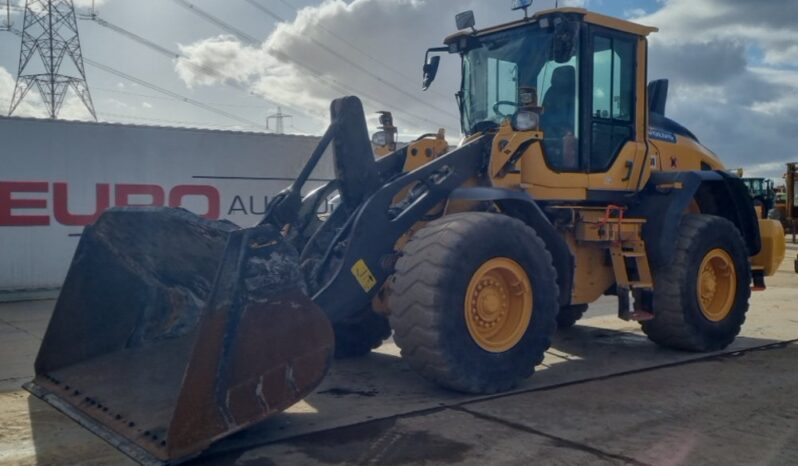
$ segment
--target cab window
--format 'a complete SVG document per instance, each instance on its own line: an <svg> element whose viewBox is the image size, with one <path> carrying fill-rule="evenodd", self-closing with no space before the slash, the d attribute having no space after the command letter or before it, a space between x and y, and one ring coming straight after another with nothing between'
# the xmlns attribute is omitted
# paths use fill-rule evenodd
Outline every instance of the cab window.
<svg viewBox="0 0 798 466"><path fill-rule="evenodd" d="M537 78L537 87L542 97L543 113L541 119L541 128L544 134L543 146L546 158L549 165L557 171L579 171L578 142L579 137L578 118L579 101L578 90L578 66L577 57L573 56L568 62L558 63L553 60L549 61L544 65Z"/></svg>
<svg viewBox="0 0 798 466"><path fill-rule="evenodd" d="M631 39L597 34L593 38L592 129L592 137L590 159L590 171L595 172L607 171L624 144L634 138L635 68L635 41Z"/></svg>
<svg viewBox="0 0 798 466"><path fill-rule="evenodd" d="M494 58L488 58L488 75L487 80L488 102L496 102L492 107L488 109L488 119L500 119L505 116L508 111L512 113L513 109L517 107L518 83L518 66L515 62L501 60Z"/></svg>

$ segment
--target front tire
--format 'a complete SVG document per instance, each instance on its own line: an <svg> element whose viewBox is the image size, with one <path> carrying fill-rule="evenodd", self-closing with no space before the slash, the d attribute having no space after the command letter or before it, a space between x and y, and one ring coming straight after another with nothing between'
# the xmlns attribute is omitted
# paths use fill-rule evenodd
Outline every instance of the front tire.
<svg viewBox="0 0 798 466"><path fill-rule="evenodd" d="M750 296L750 280L751 274L746 245L736 226L724 218L708 215L685 215L682 220L672 262L667 266L654 270L654 319L642 323L642 329L652 341L666 347L692 351L715 351L727 347L739 333L744 322Z"/></svg>
<svg viewBox="0 0 798 466"><path fill-rule="evenodd" d="M535 366L541 362L555 328L555 317L559 308L556 274L550 253L534 231L519 220L498 214L472 212L451 215L432 222L418 232L408 244L397 264L394 286L390 301L390 318L396 344L400 347L403 359L423 377L446 388L469 393L493 393L509 390L533 374Z"/></svg>

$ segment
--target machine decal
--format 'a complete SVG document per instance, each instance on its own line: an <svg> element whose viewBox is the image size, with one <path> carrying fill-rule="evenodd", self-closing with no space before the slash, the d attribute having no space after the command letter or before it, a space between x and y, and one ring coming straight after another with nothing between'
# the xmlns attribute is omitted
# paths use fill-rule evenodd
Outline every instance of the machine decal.
<svg viewBox="0 0 798 466"><path fill-rule="evenodd" d="M362 288L367 294L376 284L378 282L367 265L364 260L360 259L352 266L351 271Z"/></svg>
<svg viewBox="0 0 798 466"><path fill-rule="evenodd" d="M665 141L671 143L676 143L677 141L675 134L671 132L659 129L649 128L648 134L651 139L655 139Z"/></svg>

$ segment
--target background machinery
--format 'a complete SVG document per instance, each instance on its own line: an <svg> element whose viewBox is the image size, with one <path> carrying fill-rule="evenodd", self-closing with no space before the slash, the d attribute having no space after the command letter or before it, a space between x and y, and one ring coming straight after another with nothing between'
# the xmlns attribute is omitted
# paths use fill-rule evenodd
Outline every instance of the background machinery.
<svg viewBox="0 0 798 466"><path fill-rule="evenodd" d="M761 289L784 257L784 233L779 222L758 218L746 186L685 128L665 116L667 80L646 84L647 36L656 29L570 7L544 11L518 21L476 31L472 14L458 15L458 31L426 54L424 86L432 85L442 53L458 54L462 61L462 86L457 94L465 139L452 151L439 131L375 159L360 100L346 96L331 103L331 124L292 185L272 200L261 223L249 228L205 220L180 209L114 208L85 230L36 362L36 378L27 388L135 458L177 462L198 454L212 443L290 406L318 386L331 362L336 341L367 341L367 350L387 336L388 322L405 361L429 381L469 394L507 391L531 375L549 346L555 327L573 325L589 303L606 294L617 296L619 318L641 322L643 331L657 344L690 351L714 351L731 344L744 322L751 289ZM302 188L327 148L331 147L337 179L307 194ZM337 207L329 216L318 216L319 205L336 196Z"/></svg>
<svg viewBox="0 0 798 466"><path fill-rule="evenodd" d="M789 231L793 237L792 239L795 243L796 225L796 220L798 220L798 200L796 200L796 193L798 193L798 163L786 163L786 171L784 175L785 185L778 190L773 209L769 213L769 218L780 221L783 225L785 230Z"/></svg>
<svg viewBox="0 0 798 466"><path fill-rule="evenodd" d="M749 178L747 177L742 179L754 200L755 206L761 209L762 218L767 218L768 213L774 208L776 199L776 192L773 180L766 178Z"/></svg>
<svg viewBox="0 0 798 466"><path fill-rule="evenodd" d="M777 202L776 206L769 217L782 222L785 229L789 231L792 237L792 242L796 244L796 233L798 230L798 163L793 162L786 164L786 171L784 176L785 182L783 197L783 201ZM795 258L794 271L798 274L798 258Z"/></svg>

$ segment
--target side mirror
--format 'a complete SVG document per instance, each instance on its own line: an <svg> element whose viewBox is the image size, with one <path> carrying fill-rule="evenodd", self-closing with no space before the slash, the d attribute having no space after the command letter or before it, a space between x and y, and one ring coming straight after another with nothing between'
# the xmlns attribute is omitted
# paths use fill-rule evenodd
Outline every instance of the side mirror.
<svg viewBox="0 0 798 466"><path fill-rule="evenodd" d="M473 10L468 10L457 14L455 18L456 20L456 26L458 30L462 30L472 28L475 26L475 18Z"/></svg>
<svg viewBox="0 0 798 466"><path fill-rule="evenodd" d="M431 56L428 60L423 67L423 82L422 89L426 91L430 86L435 79L437 74L440 62L440 56Z"/></svg>

